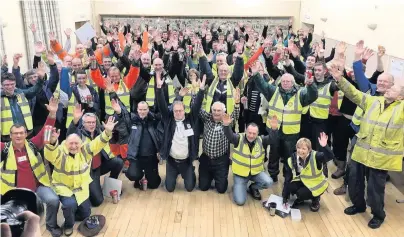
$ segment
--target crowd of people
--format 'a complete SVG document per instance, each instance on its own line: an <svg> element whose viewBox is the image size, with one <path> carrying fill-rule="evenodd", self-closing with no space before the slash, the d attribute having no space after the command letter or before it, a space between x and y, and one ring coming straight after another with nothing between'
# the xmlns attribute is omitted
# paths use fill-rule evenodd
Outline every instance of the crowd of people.
<svg viewBox="0 0 404 237"><path fill-rule="evenodd" d="M71 30L66 30L67 41L64 46L49 32L51 49L46 49L45 42L36 41L33 68L22 74L19 65L22 54L14 54L10 69L6 55L2 59L1 90L1 195L14 188L27 188L37 193L46 205L46 227L52 236L71 235L75 221L81 221L90 216L92 207L100 206L104 200L99 177L109 173L110 178L118 179L121 172L140 190L145 177L149 189L159 188L164 180L164 187L169 192L175 191L178 174L183 178L185 189L190 192L197 187L204 192L214 187L220 195L228 190L228 179L230 166L233 179L232 197L236 205L245 205L248 192L253 199L261 200L260 190L269 188L278 178L281 166L284 179L282 197L286 206L291 195L297 195L294 208L310 200L310 208L313 212L320 210L320 197L328 188L328 176L337 179L344 177L343 185L334 191L335 196L348 192L353 205L345 209L345 214L350 215L365 212L367 205L372 209L373 217L368 224L371 229L380 227L386 216L384 209L384 191L389 171L401 171L404 147L404 87L394 82L396 78L384 71L382 60L385 50L381 45L376 53L378 67L370 79L365 76L366 61L375 54L372 50L365 48L363 41L357 42L352 69L345 69L346 44L340 41L326 58L324 33L320 42L313 41L312 30L292 30L292 20L286 33L279 27L272 30L265 26L262 32L257 32L248 24L240 23L229 28L206 21L200 30L185 26L179 29L158 29L141 21L134 24L107 21L100 24L102 35L76 45L73 52L69 52ZM62 228L57 225L56 218L61 203L65 222ZM158 163L162 160L166 161L165 177L160 177ZM333 159L338 169L330 175L327 164ZM50 138L46 135L48 126L52 126ZM365 201L365 176L367 180L367 200ZM198 159L198 179L194 170ZM32 24L31 30L36 35L36 27Z"/></svg>

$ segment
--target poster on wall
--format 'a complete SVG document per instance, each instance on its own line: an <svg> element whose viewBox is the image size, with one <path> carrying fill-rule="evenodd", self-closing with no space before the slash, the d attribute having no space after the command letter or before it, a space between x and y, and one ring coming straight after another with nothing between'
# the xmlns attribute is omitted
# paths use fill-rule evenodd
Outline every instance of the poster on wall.
<svg viewBox="0 0 404 237"><path fill-rule="evenodd" d="M400 82L400 84L404 85L404 60L399 59L395 58L392 58L390 64L390 69L389 73L393 75L395 79L398 78Z"/></svg>

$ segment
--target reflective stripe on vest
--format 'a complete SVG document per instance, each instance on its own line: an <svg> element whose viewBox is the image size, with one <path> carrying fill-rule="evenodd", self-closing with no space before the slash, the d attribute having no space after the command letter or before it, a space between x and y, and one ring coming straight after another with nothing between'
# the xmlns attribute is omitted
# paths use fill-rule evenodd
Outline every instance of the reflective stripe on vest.
<svg viewBox="0 0 404 237"><path fill-rule="evenodd" d="M9 135L10 133L10 129L14 123L13 120L11 109L9 101L9 98L5 97L1 97L1 135ZM32 117L28 101L23 93L16 95L17 99L17 103L20 108L22 115L24 119L27 130L32 130L33 126Z"/></svg>
<svg viewBox="0 0 404 237"><path fill-rule="evenodd" d="M357 106L353 116L352 119L352 123L358 126L360 126L361 121L364 114L364 111L358 106ZM368 90L366 93L366 94L370 95L371 91L372 90Z"/></svg>
<svg viewBox="0 0 404 237"><path fill-rule="evenodd" d="M276 90L269 103L268 112L266 124L270 129L269 119L276 115L278 120L278 129L282 124L282 130L284 134L296 134L300 132L301 116L303 107L300 102L300 90L296 92L296 94L290 98L286 105L284 105L282 97L278 86Z"/></svg>
<svg viewBox="0 0 404 237"><path fill-rule="evenodd" d="M155 83L154 75L150 80L148 84L146 95L146 101L150 107L155 105L155 89L154 87ZM168 97L169 104L172 104L176 96L172 80L168 77L165 81L165 82L168 87L168 93L169 99ZM163 85L162 90L164 87Z"/></svg>
<svg viewBox="0 0 404 237"><path fill-rule="evenodd" d="M344 95L344 94L340 89L338 92L338 109L342 108L341 107Z"/></svg>
<svg viewBox="0 0 404 237"><path fill-rule="evenodd" d="M227 79L226 82L227 87L226 92L226 110L228 114L232 114L234 110L234 106L235 106L233 93L234 89L233 85L230 79ZM209 113L211 109L211 105L213 104L213 98L219 82L219 80L217 77L212 83L209 88L206 98L205 111Z"/></svg>
<svg viewBox="0 0 404 237"><path fill-rule="evenodd" d="M404 148L404 121L403 116L404 106L404 102L400 101L395 101L386 108L384 108L384 104L380 100L385 101L383 97L376 98L368 97L368 98L373 99L373 103L367 108L364 116L361 122L360 129L357 135L358 138L352 155L352 159L366 166L377 169L393 171L402 171L402 160Z"/></svg>
<svg viewBox="0 0 404 237"><path fill-rule="evenodd" d="M107 143L107 144L103 149L106 153L108 156L108 158L113 158L115 157L112 153L110 149L109 143ZM83 135L82 134L82 139L83 143L87 142L87 143L91 142L91 139Z"/></svg>
<svg viewBox="0 0 404 237"><path fill-rule="evenodd" d="M16 187L16 176L17 168L16 159L12 145L10 145L6 164L4 168L4 161L0 163L1 167L1 194L4 195L8 191ZM39 152L37 157L32 149L29 145L27 141L25 141L25 146L27 153L28 159L32 170L36 178L42 185L50 187L50 177L42 158Z"/></svg>
<svg viewBox="0 0 404 237"><path fill-rule="evenodd" d="M322 88L318 90L318 97L316 101L309 105L310 109L310 116L314 118L323 119L327 119L329 114L329 108L331 103L332 97L330 93L330 89L331 83L327 83L327 84L322 87Z"/></svg>
<svg viewBox="0 0 404 237"><path fill-rule="evenodd" d="M291 158L288 159L288 164L291 169L292 169L293 177L292 183L294 181L302 181L303 184L311 191L313 196L316 197L321 195L328 187L328 183L323 173L322 169L317 169L317 165L315 155L316 155L316 151L312 151L309 159L309 164L301 170L300 175L297 176L296 171L293 166Z"/></svg>
<svg viewBox="0 0 404 237"><path fill-rule="evenodd" d="M129 112L130 110L130 92L129 90L123 81L121 80L118 85L118 89L116 92L120 100ZM105 95L105 110L106 114L110 115L114 114L114 111L112 107L111 102L109 95L109 93L104 93Z"/></svg>
<svg viewBox="0 0 404 237"><path fill-rule="evenodd" d="M259 135L255 141L254 147L251 152L249 146L245 140L245 134L240 132L239 137L239 142L237 147L233 148L232 163L232 170L234 174L244 177L246 177L251 174L252 175L256 175L263 171L264 171L264 167L265 149L262 143L262 139Z"/></svg>

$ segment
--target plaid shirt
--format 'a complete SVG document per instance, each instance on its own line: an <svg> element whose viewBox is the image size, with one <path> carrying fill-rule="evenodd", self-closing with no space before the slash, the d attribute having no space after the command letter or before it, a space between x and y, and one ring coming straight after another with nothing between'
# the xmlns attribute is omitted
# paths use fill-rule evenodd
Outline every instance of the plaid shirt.
<svg viewBox="0 0 404 237"><path fill-rule="evenodd" d="M200 110L200 116L204 124L204 129L202 146L203 152L207 155L212 159L222 156L229 152L230 145L229 141L225 135L223 129L222 122L215 122L213 119L212 114L208 113L204 110ZM235 120L238 119L240 112L240 107L236 105L231 117L234 120L230 126L233 126Z"/></svg>

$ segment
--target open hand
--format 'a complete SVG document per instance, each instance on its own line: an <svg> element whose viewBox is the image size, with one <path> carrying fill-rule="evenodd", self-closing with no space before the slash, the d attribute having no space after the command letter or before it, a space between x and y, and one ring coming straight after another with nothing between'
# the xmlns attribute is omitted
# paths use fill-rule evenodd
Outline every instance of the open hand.
<svg viewBox="0 0 404 237"><path fill-rule="evenodd" d="M64 31L64 32L67 38L70 39L70 36L72 32L72 29L68 28Z"/></svg>
<svg viewBox="0 0 404 237"><path fill-rule="evenodd" d="M179 95L182 97L183 97L189 93L189 88L188 87L184 87L180 89L182 90L179 91Z"/></svg>
<svg viewBox="0 0 404 237"><path fill-rule="evenodd" d="M386 51L384 46L380 46L379 44L378 49L378 55L377 53L378 57L382 57L385 53L385 51Z"/></svg>
<svg viewBox="0 0 404 237"><path fill-rule="evenodd" d="M111 105L113 109L116 113L117 114L121 114L121 109L122 111L121 107L116 99L111 99Z"/></svg>
<svg viewBox="0 0 404 237"><path fill-rule="evenodd" d="M366 48L365 49L365 50L362 56L362 59L366 60L366 61L371 57L374 55L374 51L372 49Z"/></svg>
<svg viewBox="0 0 404 237"><path fill-rule="evenodd" d="M272 130L277 130L278 128L278 120L276 115L275 115L271 117L268 117L269 123L271 127Z"/></svg>
<svg viewBox="0 0 404 237"><path fill-rule="evenodd" d="M107 123L102 122L105 130L107 134L107 135L111 135L114 128L117 123L118 125L118 120L116 123L115 121L115 117L111 116L109 116Z"/></svg>
<svg viewBox="0 0 404 237"><path fill-rule="evenodd" d="M319 137L318 138L319 144L323 147L327 146L328 138L328 136L323 132L321 132Z"/></svg>
<svg viewBox="0 0 404 237"><path fill-rule="evenodd" d="M60 135L60 129L56 129L54 126L52 129L51 139L50 137L50 142L51 144L55 144L57 142L58 138Z"/></svg>
<svg viewBox="0 0 404 237"><path fill-rule="evenodd" d="M222 121L224 126L229 126L232 122L233 120L229 114L225 113L223 116Z"/></svg>
<svg viewBox="0 0 404 237"><path fill-rule="evenodd" d="M57 98L51 97L49 101L49 104L45 104L46 107L49 112L49 114L51 114L55 115L58 109L59 100Z"/></svg>
<svg viewBox="0 0 404 237"><path fill-rule="evenodd" d="M39 56L43 53L46 49L45 45L40 41L36 42L34 46L35 52L36 55Z"/></svg>

